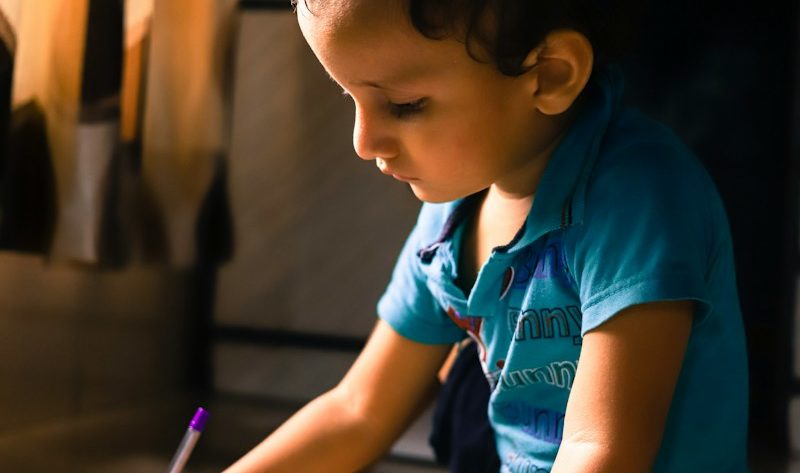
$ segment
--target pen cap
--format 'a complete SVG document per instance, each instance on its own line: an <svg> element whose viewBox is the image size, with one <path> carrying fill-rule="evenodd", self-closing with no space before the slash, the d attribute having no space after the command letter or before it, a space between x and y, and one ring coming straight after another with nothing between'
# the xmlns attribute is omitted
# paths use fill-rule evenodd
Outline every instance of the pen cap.
<svg viewBox="0 0 800 473"><path fill-rule="evenodd" d="M196 412L189 424L189 428L201 432L204 430L209 414L206 410L201 407L199 407Z"/></svg>

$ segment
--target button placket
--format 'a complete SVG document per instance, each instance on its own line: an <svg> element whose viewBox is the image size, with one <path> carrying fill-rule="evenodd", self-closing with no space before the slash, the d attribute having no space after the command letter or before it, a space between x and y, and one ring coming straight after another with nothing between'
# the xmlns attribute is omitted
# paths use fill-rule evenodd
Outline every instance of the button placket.
<svg viewBox="0 0 800 473"><path fill-rule="evenodd" d="M504 253L500 253L494 252L482 268L477 278L476 283L468 302L468 308L471 314L480 315L485 317L492 316L498 308L498 300L504 281L504 276L513 259L511 255Z"/></svg>

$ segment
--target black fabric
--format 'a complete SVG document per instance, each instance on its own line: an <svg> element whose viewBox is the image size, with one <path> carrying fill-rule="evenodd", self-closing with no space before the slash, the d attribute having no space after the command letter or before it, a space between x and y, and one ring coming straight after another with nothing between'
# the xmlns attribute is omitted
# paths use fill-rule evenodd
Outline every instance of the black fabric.
<svg viewBox="0 0 800 473"><path fill-rule="evenodd" d="M115 151L104 184L103 214L101 220L99 244L99 265L108 268L121 268L138 262L159 263L166 261L167 250L166 235L163 219L151 194L149 193L141 173L141 148L139 142L121 143Z"/></svg>
<svg viewBox="0 0 800 473"><path fill-rule="evenodd" d="M217 168L212 182L201 205L195 230L196 249L197 253L196 257L198 261L217 265L230 260L233 256L234 247L233 218L229 199L227 169L227 159L222 155L218 155L216 160Z"/></svg>
<svg viewBox="0 0 800 473"><path fill-rule="evenodd" d="M496 451L494 434L487 415L487 410L490 394L490 389L479 362L476 343L468 343L459 353L442 388L435 408L430 443L433 448L437 462L448 467L452 473L497 473L500 468L500 462Z"/></svg>
<svg viewBox="0 0 800 473"><path fill-rule="evenodd" d="M9 125L11 110L12 84L14 65L14 56L12 47L0 39L0 161L0 169L4 168L7 151L8 141ZM10 25L6 23L0 27L12 31ZM6 21L0 10L0 22Z"/></svg>
<svg viewBox="0 0 800 473"><path fill-rule="evenodd" d="M47 254L51 245L55 226L55 178L52 166L46 130L46 122L43 110L36 102L29 102L15 110L12 114L7 155L2 170L2 183L0 187L0 198L2 206L2 222L0 222L0 248L36 253Z"/></svg>
<svg viewBox="0 0 800 473"><path fill-rule="evenodd" d="M118 96L121 87L122 77L123 42L123 20L124 6L121 0L90 0L88 12L81 93L82 111L82 122L90 122L106 119L110 108L112 117L118 113L117 107L113 107L113 98Z"/></svg>

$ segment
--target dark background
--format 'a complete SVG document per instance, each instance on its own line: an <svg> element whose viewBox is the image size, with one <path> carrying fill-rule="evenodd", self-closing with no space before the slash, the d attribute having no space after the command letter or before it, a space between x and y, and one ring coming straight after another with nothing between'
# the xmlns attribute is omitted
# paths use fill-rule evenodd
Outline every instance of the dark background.
<svg viewBox="0 0 800 473"><path fill-rule="evenodd" d="M748 338L751 384L751 442L754 448L772 453L787 451L787 403L792 391L798 392L792 374L792 315L794 284L797 268L797 193L798 171L797 68L798 2L728 2L710 0L700 2L678 1L649 3L643 19L638 44L625 64L627 75L627 100L673 128L699 156L715 180L726 205L733 233L740 297Z"/></svg>

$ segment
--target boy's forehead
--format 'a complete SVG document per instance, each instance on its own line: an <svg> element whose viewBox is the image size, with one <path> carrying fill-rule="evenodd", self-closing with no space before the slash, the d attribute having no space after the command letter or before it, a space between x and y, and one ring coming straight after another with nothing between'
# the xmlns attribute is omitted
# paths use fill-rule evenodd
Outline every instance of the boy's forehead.
<svg viewBox="0 0 800 473"><path fill-rule="evenodd" d="M434 64L430 64L422 62L406 63L393 63L391 59L386 57L385 68L372 74L361 77L355 77L347 82L351 85L356 86L390 90L401 90L409 86L413 86L417 83L436 76L440 69Z"/></svg>
<svg viewBox="0 0 800 473"><path fill-rule="evenodd" d="M438 62L427 61L420 57L411 58L407 61L397 55L375 54L372 60L361 60L357 57L352 57L345 63L339 62L335 73L326 66L331 64L324 64L331 79L346 88L353 87L365 87L393 91L401 91L434 79L447 69L444 65Z"/></svg>
<svg viewBox="0 0 800 473"><path fill-rule="evenodd" d="M334 80L345 85L355 85L382 88L396 88L429 77L452 62L451 55L465 55L462 45L449 49L443 41L434 41L424 37L414 29L408 20L398 21L397 12L391 13L383 9L375 9L376 4L384 5L389 2L369 0L357 0L353 2L334 0L339 3L370 3L372 7L364 6L365 11L354 13L347 19L337 17L338 13L327 10L317 11L310 3L311 10L298 11L298 19L309 43Z"/></svg>
<svg viewBox="0 0 800 473"><path fill-rule="evenodd" d="M407 16L405 9L406 0L304 0L299 0L298 11L301 15L311 15L308 19L331 31L340 30L354 24L390 18L396 21Z"/></svg>

